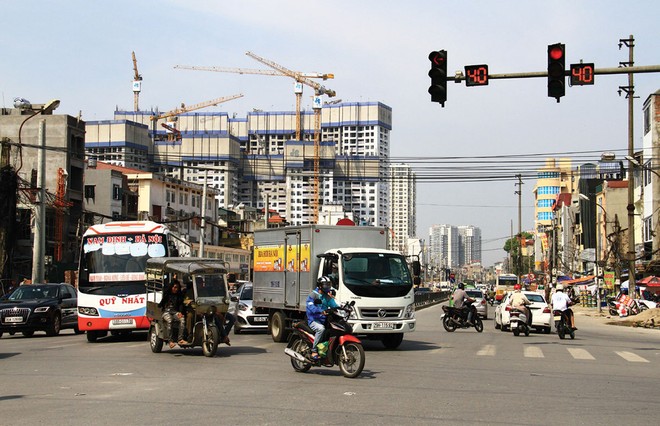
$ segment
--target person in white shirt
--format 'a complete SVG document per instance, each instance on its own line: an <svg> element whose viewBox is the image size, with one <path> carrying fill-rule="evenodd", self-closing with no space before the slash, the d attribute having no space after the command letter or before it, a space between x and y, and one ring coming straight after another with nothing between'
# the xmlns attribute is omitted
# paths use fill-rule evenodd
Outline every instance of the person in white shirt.
<svg viewBox="0 0 660 426"><path fill-rule="evenodd" d="M552 305L554 310L565 312L569 319L570 325L573 330L578 330L575 326L574 317L573 313L569 306L573 304L572 300L563 291L563 284L557 284L556 291L552 296Z"/></svg>

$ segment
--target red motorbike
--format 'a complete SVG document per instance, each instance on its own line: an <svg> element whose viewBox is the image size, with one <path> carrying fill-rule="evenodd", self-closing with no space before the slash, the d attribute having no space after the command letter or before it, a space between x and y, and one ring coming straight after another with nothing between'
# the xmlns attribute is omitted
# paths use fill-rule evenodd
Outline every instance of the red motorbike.
<svg viewBox="0 0 660 426"><path fill-rule="evenodd" d="M320 366L331 367L338 365L343 375L348 378L355 378L362 372L365 361L365 353L360 340L352 334L352 327L347 321L355 303L353 301L336 308L331 308L326 318L324 340L327 340L327 348L324 354L322 349L326 344L319 344L319 359L315 360L311 356L315 333L308 325L306 321L301 321L293 324L293 331L291 335L285 352L291 359L291 363L294 369L299 372L306 372L313 366Z"/></svg>

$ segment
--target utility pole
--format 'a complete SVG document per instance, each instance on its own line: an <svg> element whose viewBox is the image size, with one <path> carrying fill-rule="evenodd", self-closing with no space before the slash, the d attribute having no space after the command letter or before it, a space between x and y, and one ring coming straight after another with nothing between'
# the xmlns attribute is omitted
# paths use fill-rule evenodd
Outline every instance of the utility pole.
<svg viewBox="0 0 660 426"><path fill-rule="evenodd" d="M515 175L518 179L518 183L516 185L520 188L516 192L518 196L518 231L519 241L518 262L518 276L522 273L522 231L522 214L521 210L522 190L522 181L521 174Z"/></svg>
<svg viewBox="0 0 660 426"><path fill-rule="evenodd" d="M39 195L38 204L34 211L34 238L33 249L32 272L32 283L43 283L45 276L44 272L45 252L46 205L45 204L46 180L45 174L46 168L45 144L46 120L42 118L39 123L38 138L39 138L38 161L38 177Z"/></svg>
<svg viewBox="0 0 660 426"><path fill-rule="evenodd" d="M628 154L629 158L628 163L628 203L627 207L628 225L628 245L629 293L630 297L635 298L635 267L636 253L635 249L634 220L635 207L634 202L634 175L631 171L633 170L634 148L634 124L633 120L634 114L634 72L628 72L628 86L619 87L619 93L625 92L628 100ZM634 44L634 38L631 34L628 39L619 39L619 46L620 50L624 45L629 48L629 57L628 62L623 62L619 65L632 68L634 64L633 56Z"/></svg>
<svg viewBox="0 0 660 426"><path fill-rule="evenodd" d="M205 219L206 213L207 193L207 189L208 169L206 169L204 175L204 181L202 198L201 215L200 234L199 257L204 257L205 241L205 224L206 226Z"/></svg>

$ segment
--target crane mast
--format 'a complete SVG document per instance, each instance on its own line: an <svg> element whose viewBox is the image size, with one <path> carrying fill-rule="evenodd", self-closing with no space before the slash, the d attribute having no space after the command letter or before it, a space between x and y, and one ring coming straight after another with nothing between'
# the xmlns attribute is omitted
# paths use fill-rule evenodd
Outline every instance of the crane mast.
<svg viewBox="0 0 660 426"><path fill-rule="evenodd" d="M141 90L141 86L142 76L138 73L137 61L136 56L133 50L132 56L134 75L133 85L134 99L134 111L139 111L139 95Z"/></svg>

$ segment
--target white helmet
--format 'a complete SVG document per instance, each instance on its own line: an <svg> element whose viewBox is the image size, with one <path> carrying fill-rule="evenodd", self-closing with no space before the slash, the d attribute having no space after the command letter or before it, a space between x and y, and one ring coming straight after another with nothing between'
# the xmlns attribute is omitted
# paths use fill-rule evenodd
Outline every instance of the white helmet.
<svg viewBox="0 0 660 426"><path fill-rule="evenodd" d="M556 289L558 291L563 291L564 287L562 284L557 284Z"/></svg>

